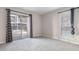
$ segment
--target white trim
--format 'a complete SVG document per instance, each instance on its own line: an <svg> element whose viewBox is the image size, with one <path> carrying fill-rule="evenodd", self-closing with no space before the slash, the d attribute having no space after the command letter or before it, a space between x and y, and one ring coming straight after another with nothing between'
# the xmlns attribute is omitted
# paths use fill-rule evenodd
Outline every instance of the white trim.
<svg viewBox="0 0 79 59"><path fill-rule="evenodd" d="M2 42L0 42L0 44L3 44L7 42L4 41Z"/></svg>
<svg viewBox="0 0 79 59"><path fill-rule="evenodd" d="M69 40L65 39L67 40L61 39L52 38L54 39L62 41L69 43L70 43L74 44L79 45L79 43L77 42L71 41L73 40Z"/></svg>

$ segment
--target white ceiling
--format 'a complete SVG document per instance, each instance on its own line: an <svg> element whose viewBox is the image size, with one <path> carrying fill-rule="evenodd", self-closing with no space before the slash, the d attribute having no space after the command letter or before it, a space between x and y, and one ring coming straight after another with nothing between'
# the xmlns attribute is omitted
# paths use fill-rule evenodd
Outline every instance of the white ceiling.
<svg viewBox="0 0 79 59"><path fill-rule="evenodd" d="M57 9L61 7L22 7L23 9L27 9L33 12L40 13L38 14L43 14Z"/></svg>

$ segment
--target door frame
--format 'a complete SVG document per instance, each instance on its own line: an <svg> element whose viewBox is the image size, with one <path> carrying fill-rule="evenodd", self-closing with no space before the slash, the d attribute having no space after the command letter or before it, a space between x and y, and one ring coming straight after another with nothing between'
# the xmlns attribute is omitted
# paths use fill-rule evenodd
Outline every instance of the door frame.
<svg viewBox="0 0 79 59"><path fill-rule="evenodd" d="M13 12L17 12L17 13L25 14L28 15L30 17L30 38L33 38L33 25L32 25L32 14L27 14L27 13L19 12L19 11L11 10L11 9L6 9L7 10L7 20L10 20L11 21L10 14L11 14L11 11ZM7 38L9 38L9 36L8 37L6 37L6 41L7 43L13 41L13 38L11 37L11 40ZM9 35L7 31L6 34ZM12 35L12 31L11 31L11 35ZM12 28L12 27L11 27ZM11 29L12 30L12 29Z"/></svg>

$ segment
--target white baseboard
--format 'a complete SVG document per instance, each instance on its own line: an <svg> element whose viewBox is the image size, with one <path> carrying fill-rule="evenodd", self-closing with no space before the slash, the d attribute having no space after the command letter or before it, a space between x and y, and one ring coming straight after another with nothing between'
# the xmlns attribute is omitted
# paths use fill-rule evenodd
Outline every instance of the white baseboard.
<svg viewBox="0 0 79 59"><path fill-rule="evenodd" d="M68 40L64 39L66 40L62 39L52 38L58 40L65 42L74 44L79 45L79 43L71 40Z"/></svg>
<svg viewBox="0 0 79 59"><path fill-rule="evenodd" d="M35 33L37 34L33 34L33 37L39 37L43 34L39 33Z"/></svg>
<svg viewBox="0 0 79 59"><path fill-rule="evenodd" d="M0 40L0 44L2 44L7 43L3 41L2 43Z"/></svg>
<svg viewBox="0 0 79 59"><path fill-rule="evenodd" d="M49 34L42 34L43 37L53 39L51 38L54 37Z"/></svg>

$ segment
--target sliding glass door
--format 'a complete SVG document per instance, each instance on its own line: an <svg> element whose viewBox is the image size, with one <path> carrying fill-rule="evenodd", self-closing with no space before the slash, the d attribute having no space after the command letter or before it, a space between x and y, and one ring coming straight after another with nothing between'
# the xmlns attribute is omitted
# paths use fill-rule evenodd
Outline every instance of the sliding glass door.
<svg viewBox="0 0 79 59"><path fill-rule="evenodd" d="M29 24L27 27L28 22L26 21L30 19L27 18L30 16L17 15L13 14L9 15L11 16L11 20L12 32L13 40L17 40L27 38L29 37L29 33L28 35L29 31L28 32ZM29 21L29 23L30 23L30 22Z"/></svg>
<svg viewBox="0 0 79 59"><path fill-rule="evenodd" d="M76 43L78 43L79 45L79 8L73 8L69 10L64 12L59 13L60 18L61 22L61 39L70 41Z"/></svg>
<svg viewBox="0 0 79 59"><path fill-rule="evenodd" d="M64 39L73 39L73 36L71 32L72 31L71 24L71 11L65 11L67 12L60 13L61 25L61 37Z"/></svg>

